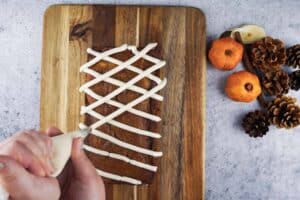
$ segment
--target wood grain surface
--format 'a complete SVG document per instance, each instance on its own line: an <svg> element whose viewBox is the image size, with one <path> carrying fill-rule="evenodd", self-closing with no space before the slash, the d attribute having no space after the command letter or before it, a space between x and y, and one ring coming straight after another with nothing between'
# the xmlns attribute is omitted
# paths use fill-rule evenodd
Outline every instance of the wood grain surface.
<svg viewBox="0 0 300 200"><path fill-rule="evenodd" d="M142 47L151 42L157 42L159 47L153 52L168 63L160 72L162 77L167 77L168 81L167 87L160 92L165 99L161 106L161 115L162 119L161 130L162 135L161 146L164 155L160 160L159 169L150 185L134 186L123 184L106 184L107 199L132 200L136 199L143 200L204 199L205 120L205 18L202 12L196 8L184 7L117 6L89 5L55 5L46 10L44 21L43 48L42 62L40 126L44 129L51 125L57 126L64 131L70 131L78 129L78 123L86 119L79 115L81 105L86 104L84 95L78 92L80 85L87 81L87 77L79 72L79 67L90 59L86 52L88 46L98 50L105 48L118 46L125 43Z"/></svg>

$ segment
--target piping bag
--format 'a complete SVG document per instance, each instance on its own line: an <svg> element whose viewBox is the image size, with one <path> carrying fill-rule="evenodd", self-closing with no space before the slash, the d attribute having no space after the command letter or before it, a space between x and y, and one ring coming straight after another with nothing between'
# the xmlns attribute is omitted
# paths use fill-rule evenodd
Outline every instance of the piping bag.
<svg viewBox="0 0 300 200"><path fill-rule="evenodd" d="M80 137L86 137L89 133L90 129L81 129L83 130L79 130L67 133L52 137L52 162L54 166L54 171L51 175L52 177L56 177L61 173L69 159L71 154L72 142L73 138ZM5 190L4 188L0 186L0 200L7 200L9 199L9 195Z"/></svg>

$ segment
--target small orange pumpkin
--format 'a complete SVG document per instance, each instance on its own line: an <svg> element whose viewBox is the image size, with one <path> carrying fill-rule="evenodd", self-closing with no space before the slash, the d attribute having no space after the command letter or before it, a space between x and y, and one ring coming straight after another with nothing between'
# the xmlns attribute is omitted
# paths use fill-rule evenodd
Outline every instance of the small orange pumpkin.
<svg viewBox="0 0 300 200"><path fill-rule="evenodd" d="M230 37L227 37L219 39L213 41L212 46L209 51L209 55L208 56L210 61L215 68L222 70L230 70L236 67L239 62L241 61L243 53L243 46Z"/></svg>
<svg viewBox="0 0 300 200"><path fill-rule="evenodd" d="M225 91L228 97L235 101L244 102L250 102L256 99L261 93L261 88L260 83L258 78L255 74L245 71L240 71L232 74L228 77L226 82Z"/></svg>

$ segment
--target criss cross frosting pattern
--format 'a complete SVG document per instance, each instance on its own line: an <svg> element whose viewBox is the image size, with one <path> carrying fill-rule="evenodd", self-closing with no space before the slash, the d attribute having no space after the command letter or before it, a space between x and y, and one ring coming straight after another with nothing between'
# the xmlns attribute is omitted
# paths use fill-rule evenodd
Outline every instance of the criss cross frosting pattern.
<svg viewBox="0 0 300 200"><path fill-rule="evenodd" d="M125 112L129 112L137 116L156 122L162 121L160 117L134 108L134 107L148 98L152 98L159 101L163 101L163 97L157 93L164 88L167 82L166 78L162 79L159 77L152 74L154 72L165 66L166 62L152 56L147 53L156 47L158 43L150 43L140 51L134 46L124 44L124 45L102 52L98 52L92 49L88 48L87 53L95 57L80 67L80 71L95 78L83 84L79 89L79 91L94 98L96 101L86 106L82 106L79 114L83 115L87 114L99 120L89 126L83 123L78 124L81 129L88 128L91 130L91 134L108 141L115 145L143 154L154 157L162 157L162 152L144 148L120 140L102 131L98 130L99 127L105 124L109 124L132 133L158 139L162 136L158 133L145 130L128 125L115 120L117 116L121 115ZM83 145L85 150L101 156L105 156L125 162L140 168L154 172L157 172L157 166L155 166L132 159L124 155L109 152L87 145ZM140 180L107 172L97 169L98 174L106 178L118 181L125 182L132 184L141 184ZM101 96L89 88L103 81L109 83L118 87L118 88L105 96ZM126 104L114 100L114 97L127 90L130 90L140 94L140 96ZM117 65L114 68L102 74L90 68L102 60ZM124 69L129 70L138 74L130 80L126 82L111 77ZM119 109L105 116L102 115L94 110L94 109L103 104L109 104ZM148 78L157 84L149 90L143 88L135 85L138 82L144 78ZM128 50L134 55L126 61L121 61L111 56L114 54ZM152 66L148 67L147 69L143 70L133 65L133 64L140 59L144 59L152 63Z"/></svg>

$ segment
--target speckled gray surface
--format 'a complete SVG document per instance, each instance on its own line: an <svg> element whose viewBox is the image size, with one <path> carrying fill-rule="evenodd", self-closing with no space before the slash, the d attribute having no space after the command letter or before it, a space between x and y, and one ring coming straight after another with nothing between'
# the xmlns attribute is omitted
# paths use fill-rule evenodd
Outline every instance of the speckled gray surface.
<svg viewBox="0 0 300 200"><path fill-rule="evenodd" d="M207 40L209 41L217 36L226 29L244 23L255 23L264 26L268 33L285 41L287 45L300 43L300 1L296 0L283 1L277 0L255 0L249 1L227 0L212 0L208 1L188 0L158 0L148 1L144 0L96 1L89 1L25 0L21 1L13 0L0 0L0 97L0 128L1 140L18 130L26 128L38 128L39 120L39 91L41 51L42 19L44 10L51 4L64 2L83 3L106 3L141 4L188 5L202 8L207 18ZM221 72L214 69L208 63L207 78L207 119L206 148L206 199L211 200L256 200L260 199L269 200L289 200L300 199L300 128L288 131L272 128L270 134L261 139L252 139L243 134L238 120L243 114L258 107L257 103L245 104L232 102L225 97L223 91L223 84L226 77L230 72ZM297 95L294 91L293 95L300 99L300 91ZM240 65L236 70L242 69Z"/></svg>

